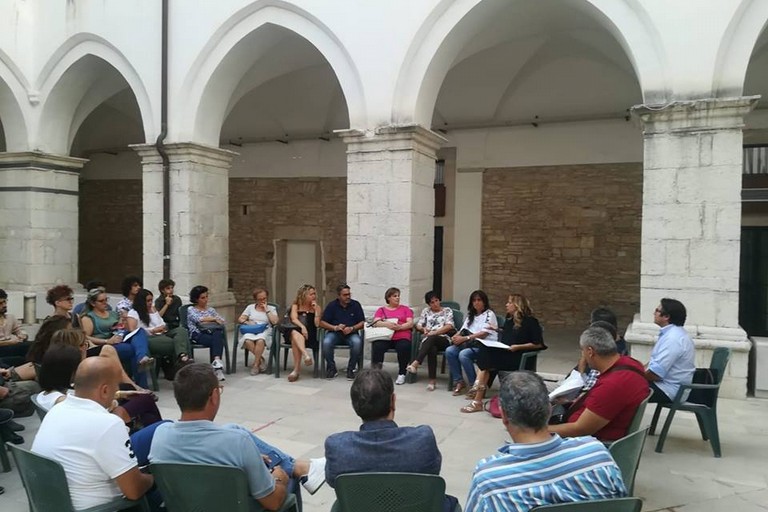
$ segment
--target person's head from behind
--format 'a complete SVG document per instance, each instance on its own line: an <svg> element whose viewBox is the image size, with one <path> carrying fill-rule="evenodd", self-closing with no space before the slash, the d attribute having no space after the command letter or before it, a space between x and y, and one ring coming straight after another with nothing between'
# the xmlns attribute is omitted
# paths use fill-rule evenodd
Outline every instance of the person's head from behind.
<svg viewBox="0 0 768 512"><path fill-rule="evenodd" d="M81 355L81 359L84 359L89 345L85 333L80 329L69 326L55 332L52 336L50 342L51 348L57 345L67 345L77 349Z"/></svg>
<svg viewBox="0 0 768 512"><path fill-rule="evenodd" d="M72 384L75 373L82 359L81 351L72 345L60 343L57 343L52 345L43 357L42 364L39 371L38 381L43 391L47 392L58 391L65 394Z"/></svg>
<svg viewBox="0 0 768 512"><path fill-rule="evenodd" d="M539 376L532 372L522 370L512 372L502 380L500 391L500 402L502 410L502 417L504 424L513 436L517 432L537 432L546 431L551 412L550 404L547 389L543 381Z"/></svg>
<svg viewBox="0 0 768 512"><path fill-rule="evenodd" d="M391 376L382 370L369 368L361 370L355 379L350 389L350 394L353 408L357 414L364 422L390 418L394 416L394 386Z"/></svg>
<svg viewBox="0 0 768 512"><path fill-rule="evenodd" d="M347 306L351 301L351 290L348 284L341 284L336 289L337 293L337 297L339 302L342 306Z"/></svg>
<svg viewBox="0 0 768 512"><path fill-rule="evenodd" d="M182 368L176 373L173 383L174 397L182 413L204 413L209 420L213 420L219 408L221 388L210 364L200 363L192 363Z"/></svg>
<svg viewBox="0 0 768 512"><path fill-rule="evenodd" d="M612 325L617 332L618 328L617 318L614 312L609 309L605 307L598 307L591 312L590 317L590 324L600 321L606 322Z"/></svg>
<svg viewBox="0 0 768 512"><path fill-rule="evenodd" d="M142 282L140 278L136 276L128 276L123 279L121 286L121 291L124 297L133 298L143 286Z"/></svg>
<svg viewBox="0 0 768 512"><path fill-rule="evenodd" d="M685 323L687 316L686 308L680 301L669 298L662 298L660 304L654 311L654 322L662 327L671 324L682 327Z"/></svg>
<svg viewBox="0 0 768 512"><path fill-rule="evenodd" d="M601 328L607 331L615 341L618 339L618 332L615 325L605 321L595 321L589 325L590 328L594 327Z"/></svg>
<svg viewBox="0 0 768 512"><path fill-rule="evenodd" d="M587 363L591 367L601 366L595 362L608 357L618 355L615 339L607 329L602 327L595 326L587 328L581 335L579 342L582 353Z"/></svg>
<svg viewBox="0 0 768 512"><path fill-rule="evenodd" d="M53 335L58 331L66 328L71 327L71 318L59 315L52 315L45 320L38 331L35 337L35 341L27 354L27 360L35 362L41 362L44 355L50 346Z"/></svg>
<svg viewBox="0 0 768 512"><path fill-rule="evenodd" d="M7 312L7 302L8 296L6 291L2 289L0 289L0 315L5 315Z"/></svg>
<svg viewBox="0 0 768 512"><path fill-rule="evenodd" d="M109 408L114 400L115 394L119 389L119 385L122 375L120 364L111 358L99 357L90 357L81 361L75 374L74 383L76 397L90 399L100 404L105 408Z"/></svg>
<svg viewBox="0 0 768 512"><path fill-rule="evenodd" d="M175 282L170 279L161 279L158 284L158 289L161 295L167 296L171 296L174 294Z"/></svg>
<svg viewBox="0 0 768 512"><path fill-rule="evenodd" d="M96 279L95 280L91 280L86 283L85 287L86 291L89 291L93 289L101 289L102 291L106 291L106 285L103 281Z"/></svg>

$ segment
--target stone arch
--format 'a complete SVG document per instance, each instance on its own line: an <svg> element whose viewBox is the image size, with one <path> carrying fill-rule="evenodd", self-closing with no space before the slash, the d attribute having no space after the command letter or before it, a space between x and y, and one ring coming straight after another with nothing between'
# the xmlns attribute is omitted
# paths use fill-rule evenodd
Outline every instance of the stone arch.
<svg viewBox="0 0 768 512"><path fill-rule="evenodd" d="M134 67L116 47L101 37L88 33L80 33L70 38L53 53L39 74L36 86L43 103L34 141L35 148L54 153L67 154L80 126L90 113L104 101L121 90L127 82L134 95L140 111L145 140L152 140L157 133L150 98L143 81ZM117 72L109 74L109 70Z"/></svg>
<svg viewBox="0 0 768 512"><path fill-rule="evenodd" d="M490 11L494 3L488 0L442 0L430 14L417 32L409 48L398 76L394 97L392 120L394 124L414 122L426 126L430 126L433 109L442 83L456 57L475 31L484 25L484 12ZM657 32L645 10L637 0L581 0L578 7L586 12L614 36L623 49L634 69L642 90L644 102L659 103L669 100L670 90L666 75L667 65Z"/></svg>
<svg viewBox="0 0 768 512"><path fill-rule="evenodd" d="M21 71L4 51L0 50L0 119L5 137L4 144L5 151L20 151L28 149L28 120L21 106L29 88L26 79Z"/></svg>
<svg viewBox="0 0 768 512"><path fill-rule="evenodd" d="M715 64L712 89L716 97L730 97L742 95L748 67L752 54L759 37L768 26L768 2L761 0L742 0L727 27L719 46Z"/></svg>
<svg viewBox="0 0 768 512"><path fill-rule="evenodd" d="M237 45L262 27L272 25L286 29L309 41L327 61L339 82L347 103L350 126L365 126L366 116L362 83L357 69L348 51L331 30L315 17L295 6L279 0L265 0L255 2L235 13L213 34L191 67L183 83L178 108L182 119L178 133L173 138L180 140L192 140L218 147L218 136L230 105L230 100L240 80L254 61L237 54ZM192 108L181 108L188 105Z"/></svg>

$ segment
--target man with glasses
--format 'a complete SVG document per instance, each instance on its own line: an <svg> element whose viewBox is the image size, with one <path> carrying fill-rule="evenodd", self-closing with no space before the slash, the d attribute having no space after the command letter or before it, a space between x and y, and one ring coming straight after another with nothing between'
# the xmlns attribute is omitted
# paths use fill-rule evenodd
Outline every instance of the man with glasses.
<svg viewBox="0 0 768 512"><path fill-rule="evenodd" d="M351 299L350 287L346 284L342 284L337 287L337 298L326 306L319 325L326 330L322 349L326 365L326 378L334 378L338 373L335 363L334 354L335 345L344 344L350 346L350 354L346 374L348 380L354 380L355 376L356 366L362 355L362 341L359 331L364 327L365 319L362 307L358 301Z"/></svg>
<svg viewBox="0 0 768 512"><path fill-rule="evenodd" d="M670 403L675 397L681 384L691 384L695 368L695 349L691 338L683 327L687 315L685 306L678 300L663 297L658 307L654 311L654 323L661 327L659 338L653 348L646 372L646 377L649 381L653 393L649 401L653 403Z"/></svg>
<svg viewBox="0 0 768 512"><path fill-rule="evenodd" d="M234 424L218 425L213 422L219 410L223 390L210 365L202 363L194 363L180 369L173 380L174 395L181 412L180 421L161 425L155 431L149 455L150 463L191 463L221 465L239 467L244 471L248 480L250 494L264 509L278 510L289 492L295 493L300 504L299 488L296 484L299 479L307 491L314 494L325 481L325 459L297 460L261 440L249 430Z"/></svg>

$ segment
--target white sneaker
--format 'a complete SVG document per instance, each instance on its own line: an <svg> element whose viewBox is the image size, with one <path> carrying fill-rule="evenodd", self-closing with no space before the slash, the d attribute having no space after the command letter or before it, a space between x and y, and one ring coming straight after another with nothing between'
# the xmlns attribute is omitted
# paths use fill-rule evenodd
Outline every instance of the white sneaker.
<svg viewBox="0 0 768 512"><path fill-rule="evenodd" d="M395 381L396 386L397 385L401 385L405 384L406 380L406 375L402 374L399 374Z"/></svg>
<svg viewBox="0 0 768 512"><path fill-rule="evenodd" d="M222 359L215 359L211 364L211 366L215 369L223 369L223 364L221 360Z"/></svg>
<svg viewBox="0 0 768 512"><path fill-rule="evenodd" d="M219 381L224 381L226 380L224 372L221 368L214 368L214 373L216 377Z"/></svg>
<svg viewBox="0 0 768 512"><path fill-rule="evenodd" d="M310 463L309 472L301 485L313 496L325 482L325 473L326 457L321 457L323 458L310 459Z"/></svg>

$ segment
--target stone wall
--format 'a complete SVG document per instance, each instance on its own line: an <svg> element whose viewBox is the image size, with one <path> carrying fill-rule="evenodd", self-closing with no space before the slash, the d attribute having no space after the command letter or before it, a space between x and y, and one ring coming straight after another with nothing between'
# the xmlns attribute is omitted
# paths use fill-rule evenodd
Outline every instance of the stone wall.
<svg viewBox="0 0 768 512"><path fill-rule="evenodd" d="M142 213L142 180L84 180L80 182L79 207L79 244L78 278L80 283L84 285L89 280L98 278L106 283L109 292L118 293L123 278L128 275L142 276L143 268L142 256L143 238ZM155 294L157 283L145 283Z"/></svg>
<svg viewBox="0 0 768 512"><path fill-rule="evenodd" d="M251 299L251 292L255 286L270 286L274 264L275 252L274 240L283 237L286 232L309 233L318 238L324 249L326 299L335 293L335 287L346 279L346 178L234 178L229 180L230 258L230 276L237 302L238 314Z"/></svg>
<svg viewBox="0 0 768 512"><path fill-rule="evenodd" d="M489 295L493 309L503 313L507 294L517 292L530 298L536 315L544 326L583 326L588 319L590 310L599 305L610 307L619 315L620 329L627 325L639 308L640 278L640 236L642 201L642 163L621 163L614 164L554 166L485 170L483 180L482 225L482 286Z"/></svg>

